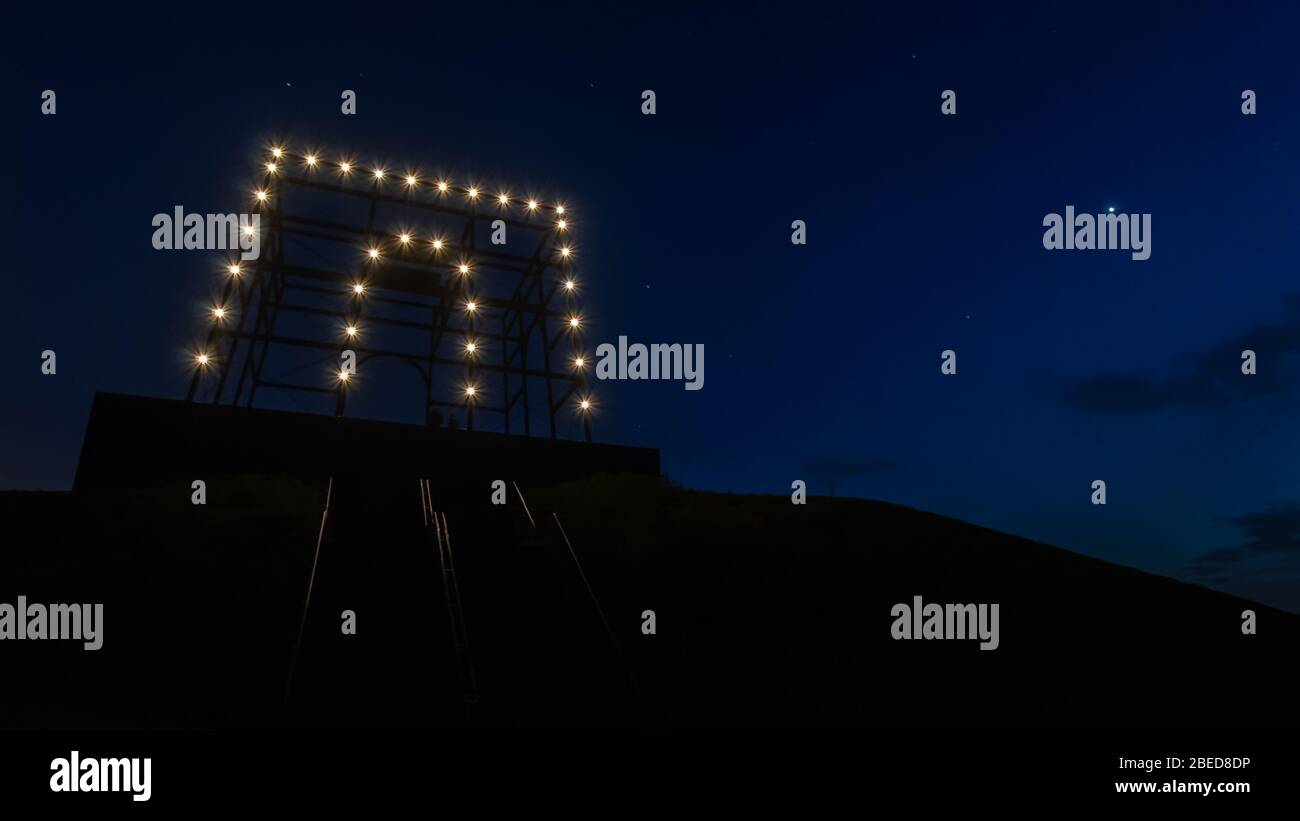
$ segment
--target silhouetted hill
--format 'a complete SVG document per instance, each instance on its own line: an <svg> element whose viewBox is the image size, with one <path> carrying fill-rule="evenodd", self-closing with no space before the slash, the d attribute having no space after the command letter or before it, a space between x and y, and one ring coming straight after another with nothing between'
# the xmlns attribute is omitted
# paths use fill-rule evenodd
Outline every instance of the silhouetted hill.
<svg viewBox="0 0 1300 821"><path fill-rule="evenodd" d="M511 487L508 506L490 505L490 488L435 490L432 506L447 516L476 683L469 704L453 650L437 548L414 481L337 478L311 610L289 708L285 689L326 488L284 478L209 478L207 505L192 506L188 484L108 493L0 493L5 539L0 554L0 602L104 602L104 648L90 653L75 642L5 641L2 725L7 728L160 727L238 728L323 726L466 730L543 729L1114 730L1300 730L1292 685L1300 669L1300 616L909 508L869 501L817 498L795 507L786 496L741 496L680 490L653 478L599 477L546 490L525 489L527 514ZM893 641L891 607L920 595L926 603L999 603L1000 647L982 652L974 641ZM552 515L562 523L622 650L616 653ZM344 637L339 628L342 609L357 612L357 635ZM1241 635L1241 610L1258 613L1258 636ZM657 634L641 635L641 613L655 610Z"/></svg>

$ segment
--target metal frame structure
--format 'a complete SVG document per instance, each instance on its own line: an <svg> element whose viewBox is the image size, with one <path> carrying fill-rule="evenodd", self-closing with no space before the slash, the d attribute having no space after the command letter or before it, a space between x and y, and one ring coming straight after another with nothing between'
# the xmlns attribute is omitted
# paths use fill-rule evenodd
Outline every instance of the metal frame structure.
<svg viewBox="0 0 1300 821"><path fill-rule="evenodd" d="M542 401L544 434L558 439L562 413L576 412L589 442L592 404L585 378L590 361L582 352L583 321L577 303L571 212L563 205L439 178L425 179L412 170L395 175L378 165L364 167L345 158L329 160L317 153L297 154L278 146L270 148L262 166L260 187L252 192L252 213L260 215L260 256L247 263L228 259L221 294L210 308L211 327L197 352L187 399L252 407L261 390L334 396L334 415L343 416L351 393L363 385L369 361L390 357L412 366L424 381L427 424L445 408L463 411L469 431L487 413L497 420L496 430L534 435L534 403ZM292 351L322 353L336 364L314 384L295 382L272 372Z"/></svg>

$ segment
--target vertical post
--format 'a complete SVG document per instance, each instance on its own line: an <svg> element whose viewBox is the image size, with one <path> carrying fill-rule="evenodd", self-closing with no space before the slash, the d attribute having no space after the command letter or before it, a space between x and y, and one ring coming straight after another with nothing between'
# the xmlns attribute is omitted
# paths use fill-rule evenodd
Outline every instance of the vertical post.
<svg viewBox="0 0 1300 821"><path fill-rule="evenodd" d="M543 352L543 367L546 384L546 403L551 439L558 438L556 423L556 409L554 404L553 376L550 360L553 347L548 337L548 320L550 299L546 292L542 277L545 270L545 264L537 268L535 272L535 285L537 289L541 312L539 318Z"/></svg>
<svg viewBox="0 0 1300 821"><path fill-rule="evenodd" d="M510 415L512 405L509 392L509 364L507 356L508 351L507 330L507 320L509 308L500 317L501 356L502 374L502 400L504 433L510 434Z"/></svg>

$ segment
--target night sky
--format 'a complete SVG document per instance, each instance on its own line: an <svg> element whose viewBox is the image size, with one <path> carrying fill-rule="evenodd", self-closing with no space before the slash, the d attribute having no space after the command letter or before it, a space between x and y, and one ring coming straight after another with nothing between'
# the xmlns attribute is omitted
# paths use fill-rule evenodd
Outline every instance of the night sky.
<svg viewBox="0 0 1300 821"><path fill-rule="evenodd" d="M992 18L985 7L874 10L781 4L760 12L489 4L378 7L172 6L172 14L127 21L115 9L10 21L4 219L9 232L3 322L5 397L0 415L0 488L69 488L95 390L181 398L189 375L181 355L201 331L220 252L153 250L151 217L162 211L240 211L267 145L277 141L402 166L411 163L567 201L578 223L590 340L704 343L706 386L697 392L670 382L597 383L596 440L662 448L664 470L689 488L781 494L802 478L812 493L891 500L1300 611L1300 430L1300 272L1295 245L1300 74L1295 70L1298 12L1090 5L1066 12L1030 7ZM1152 258L1139 262L1123 252L1044 251L1042 218L1066 208L1153 214ZM958 92L958 116L939 114L943 89ZM1241 349L1258 352L1259 374L1241 375ZM58 376L40 374L40 352L58 352ZM958 375L940 375L942 350L958 352ZM58 114L41 116L41 90L56 90ZM1108 505L1090 504L1092 480L1108 482ZM357 91L357 115L340 114L341 90ZM1258 115L1241 115L1242 90L1258 92ZM807 221L808 245L790 244L793 219ZM846 534L846 549L870 549L872 533ZM657 114L641 115L642 90L657 92Z"/></svg>

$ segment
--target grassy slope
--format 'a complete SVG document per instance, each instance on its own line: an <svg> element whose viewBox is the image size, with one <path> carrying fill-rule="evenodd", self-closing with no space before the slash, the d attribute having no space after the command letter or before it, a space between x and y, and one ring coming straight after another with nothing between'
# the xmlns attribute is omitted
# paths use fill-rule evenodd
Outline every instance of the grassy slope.
<svg viewBox="0 0 1300 821"><path fill-rule="evenodd" d="M0 727L213 727L264 722L275 707L275 683L287 665L286 647L291 647L322 500L314 488L292 481L248 477L232 483L210 482L206 506L191 505L189 486L79 496L71 493L0 493L0 516L13 536L0 552L0 601L14 603L18 594L39 602L104 602L104 649L85 653L76 642L13 642L4 649L21 675L3 677Z"/></svg>
<svg viewBox="0 0 1300 821"><path fill-rule="evenodd" d="M797 508L785 497L734 496L675 490L651 479L603 477L528 495L534 515L544 520L557 510L647 695L641 725L657 728L1114 730L1196 728L1297 730L1300 720L1286 688L1299 671L1300 618L1205 590L903 507L866 501L816 498ZM244 727L274 725L322 502L318 489L294 481L250 478L210 483L208 506L191 506L187 487L92 495L0 493L0 514L10 534L0 551L0 601L105 601L105 650L89 654L62 642L7 642L0 694L0 727ZM1001 606L1001 648L980 653L971 642L902 642L889 639L890 607L918 595L928 602L998 602ZM1259 613L1259 636L1240 635L1240 611L1249 605ZM640 635L640 612L649 607L657 612L658 635Z"/></svg>
<svg viewBox="0 0 1300 821"><path fill-rule="evenodd" d="M1300 617L1192 586L908 508L870 501L814 498L800 508L785 498L672 491L643 480L600 480L537 496L535 507L556 507L607 608L631 619L644 607L657 610L659 635L647 638L629 630L629 649L660 700L660 718L671 726L766 726L791 728L1081 730L1210 728L1278 730L1300 726L1290 687L1300 669ZM891 606L918 595L928 602L999 602L1002 647L982 653L969 642L893 641L889 635ZM1259 614L1259 635L1242 636L1240 613L1249 606Z"/></svg>

